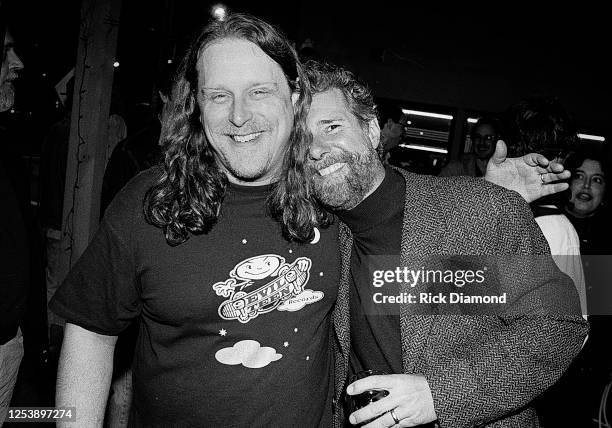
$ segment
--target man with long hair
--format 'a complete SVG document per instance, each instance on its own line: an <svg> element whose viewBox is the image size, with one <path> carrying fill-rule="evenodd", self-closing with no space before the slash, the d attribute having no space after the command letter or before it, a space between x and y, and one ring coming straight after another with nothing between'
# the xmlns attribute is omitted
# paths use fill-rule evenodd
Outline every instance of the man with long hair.
<svg viewBox="0 0 612 428"><path fill-rule="evenodd" d="M387 395L348 415L351 424L365 424L369 427L414 426L437 421L441 426L456 427L479 426L537 426L537 416L529 403L557 380L580 350L587 328L581 316L577 294L570 281L556 268L544 239L524 201L514 193L477 179L465 177L442 178L421 176L383 166L375 151L381 137L375 105L370 91L349 72L336 66L309 63L306 76L313 97L308 109L304 146L309 147L308 156L294 159L297 166L301 164L308 178L301 183L342 220L340 240L342 267L334 324L339 343L336 355L335 398L339 403L345 390L349 397L375 390L385 390ZM484 282L447 284L425 275L411 285L395 276L396 269L424 275L430 267L465 278L465 271L480 272ZM499 306L465 305L451 300L458 290L474 299L492 291L505 297ZM370 376L346 386L347 373L356 374L368 368L388 373ZM396 262L386 271L376 271L382 256ZM336 427L343 424L341 407L336 410ZM556 178L555 173L545 173L542 181ZM427 300L435 293L438 300ZM381 295L388 297L386 307Z"/></svg>
<svg viewBox="0 0 612 428"><path fill-rule="evenodd" d="M164 155L163 164L137 175L110 204L94 239L55 296L50 306L67 321L58 374L57 406L76 406L80 427L100 425L111 376L113 352L117 337L137 316L140 320L133 370L134 390L131 424L150 426L330 426L332 417L331 390L332 363L329 337L332 309L336 300L339 265L336 227L325 228L325 215L299 200L292 209L295 215L319 220L310 240L302 244L284 239L267 200L279 178L289 141L295 141L294 116L304 102L296 93L303 72L292 45L277 29L253 16L234 14L221 21L213 21L201 32L185 56L175 78L171 100L164 109L160 142Z"/></svg>

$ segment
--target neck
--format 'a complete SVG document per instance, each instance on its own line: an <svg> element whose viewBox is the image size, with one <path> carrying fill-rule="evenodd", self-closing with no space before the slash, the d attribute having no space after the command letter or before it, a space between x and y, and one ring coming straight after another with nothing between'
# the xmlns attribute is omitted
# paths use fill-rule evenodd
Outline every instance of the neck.
<svg viewBox="0 0 612 428"><path fill-rule="evenodd" d="M373 180L372 185L370 189L364 196L363 201L375 191L380 186L384 179L386 174L384 166L381 162L377 162L374 168L375 168L373 176Z"/></svg>
<svg viewBox="0 0 612 428"><path fill-rule="evenodd" d="M243 179L245 178L238 177L230 171L224 166L222 162L218 161L217 160L217 164L222 172L226 175L228 180L230 183L242 186L263 186L275 183L279 180L280 172L278 167L274 169L262 174L256 178L251 179L249 178Z"/></svg>
<svg viewBox="0 0 612 428"><path fill-rule="evenodd" d="M277 182L278 178L276 176L264 177L259 179L251 180L243 180L234 176L230 174L227 174L228 181L233 184L243 186L263 186L272 184Z"/></svg>
<svg viewBox="0 0 612 428"><path fill-rule="evenodd" d="M580 213L573 210L569 207L565 207L565 212L576 218L580 218L580 219L584 218L588 218L594 216L597 211L593 211L593 212L587 214L583 213Z"/></svg>

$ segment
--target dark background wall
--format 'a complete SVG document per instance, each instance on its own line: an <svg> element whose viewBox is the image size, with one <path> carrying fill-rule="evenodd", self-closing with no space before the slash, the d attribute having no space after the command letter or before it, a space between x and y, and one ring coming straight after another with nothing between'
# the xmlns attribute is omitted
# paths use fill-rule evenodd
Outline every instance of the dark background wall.
<svg viewBox="0 0 612 428"><path fill-rule="evenodd" d="M300 47L306 38L311 39L316 51L325 58L349 66L370 84L376 96L452 109L499 112L523 97L536 94L557 96L575 116L582 132L611 136L609 68L609 19L603 7L584 3L542 5L538 3L492 2L480 7L473 3L455 4L380 1L365 3L344 1L300 0L289 2L236 0L225 2L230 10L253 13L281 27ZM185 0L123 0L118 50L120 66L116 69L114 107L119 110L136 102L150 100L156 75L163 60L179 58L193 32L209 18L213 2ZM18 93L17 113L27 114L22 120L38 120L41 129L51 120L55 100L53 86L74 65L79 26L80 1L64 0L56 2L20 0L12 3L16 37L21 46L26 68Z"/></svg>

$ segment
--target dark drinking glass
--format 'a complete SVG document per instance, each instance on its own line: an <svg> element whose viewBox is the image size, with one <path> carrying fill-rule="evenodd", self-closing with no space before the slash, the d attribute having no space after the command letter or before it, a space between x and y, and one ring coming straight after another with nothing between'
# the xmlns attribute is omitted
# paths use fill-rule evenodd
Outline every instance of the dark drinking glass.
<svg viewBox="0 0 612 428"><path fill-rule="evenodd" d="M373 402L375 402L389 395L389 391L382 389L372 389L364 392L358 395L347 395L349 415L357 410L362 408ZM349 384L350 384L360 379L373 375L384 375L389 373L377 370L364 370L352 375L349 380Z"/></svg>

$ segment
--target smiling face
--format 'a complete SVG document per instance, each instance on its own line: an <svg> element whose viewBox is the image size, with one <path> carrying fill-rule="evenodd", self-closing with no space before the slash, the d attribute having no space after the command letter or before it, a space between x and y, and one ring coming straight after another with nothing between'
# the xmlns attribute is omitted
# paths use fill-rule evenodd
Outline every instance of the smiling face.
<svg viewBox="0 0 612 428"><path fill-rule="evenodd" d="M201 119L207 139L214 151L219 165L226 173L231 182L248 185L268 184L276 180L282 166L282 161L293 124L293 111L290 88L280 66L267 55L255 44L242 39L222 39L206 47L199 57L197 65L198 79L198 94L197 99L201 114Z"/></svg>
<svg viewBox="0 0 612 428"><path fill-rule="evenodd" d="M472 133L471 138L474 144L474 154L480 159L489 159L494 153L497 140L497 136L494 127L488 124L484 123L479 125Z"/></svg>
<svg viewBox="0 0 612 428"><path fill-rule="evenodd" d="M18 77L17 72L23 69L23 64L14 49L14 43L10 33L7 32L5 36L4 43L2 61L0 72L0 112L8 110L14 104L15 92L13 82Z"/></svg>
<svg viewBox="0 0 612 428"><path fill-rule="evenodd" d="M236 267L235 272L235 277L243 279L258 280L266 278L274 273L278 268L283 260L275 256L257 256L246 260Z"/></svg>
<svg viewBox="0 0 612 428"><path fill-rule="evenodd" d="M312 136L312 141L308 163L309 175L312 179L316 197L329 208L334 210L354 208L378 186L384 176L384 170L375 149L379 142L380 130L375 117L364 127L350 110L343 94L339 89L334 88L314 95L307 118L307 127Z"/></svg>
<svg viewBox="0 0 612 428"><path fill-rule="evenodd" d="M590 159L585 159L582 164L576 171L570 183L571 196L570 201L570 212L577 217L586 217L593 214L601 204L605 194L606 186L605 177L600 162Z"/></svg>

